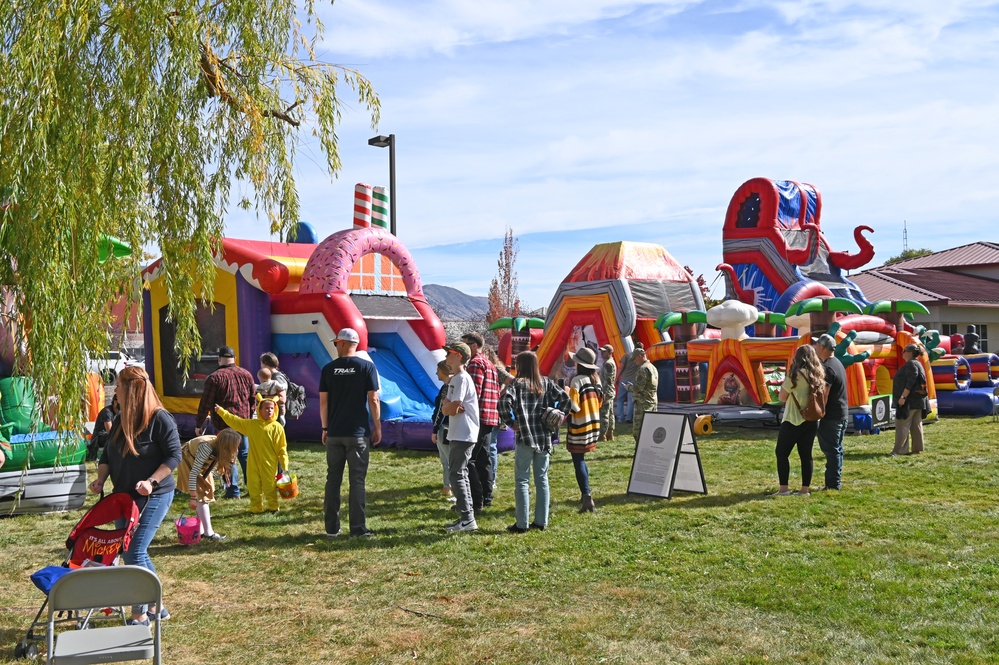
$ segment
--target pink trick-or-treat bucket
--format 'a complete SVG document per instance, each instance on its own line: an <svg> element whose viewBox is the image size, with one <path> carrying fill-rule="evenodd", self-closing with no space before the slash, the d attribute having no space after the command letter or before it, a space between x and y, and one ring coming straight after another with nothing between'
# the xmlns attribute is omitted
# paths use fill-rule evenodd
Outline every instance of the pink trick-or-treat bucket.
<svg viewBox="0 0 999 665"><path fill-rule="evenodd" d="M178 538L181 545L189 545L198 543L201 539L200 526L200 520L195 516L190 516L186 517L182 515L175 522Z"/></svg>

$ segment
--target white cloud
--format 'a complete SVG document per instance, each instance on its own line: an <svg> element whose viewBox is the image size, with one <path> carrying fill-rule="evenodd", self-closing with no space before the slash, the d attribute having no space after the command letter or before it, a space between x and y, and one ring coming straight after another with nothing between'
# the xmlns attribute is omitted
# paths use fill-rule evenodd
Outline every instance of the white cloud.
<svg viewBox="0 0 999 665"><path fill-rule="evenodd" d="M521 292L532 305L546 304L559 281L594 243L618 240L655 241L710 280L721 257L721 226L730 197L743 181L758 176L812 182L823 194L823 226L835 249L853 250L853 227L872 225L879 259L901 251L902 222L907 221L910 245L941 249L986 237L981 228L999 202L999 128L994 121L999 110L999 3L862 1L733 2L720 6L695 2L400 2L340 0L325 14L327 59L352 64L372 79L383 100L381 132L397 134L399 233L431 278L482 296L492 278L504 228L509 224L522 239ZM366 146L371 131L363 111L351 107L338 131L345 170L333 185L315 168L316 156L299 163L303 212L325 235L349 224L354 182L387 183L387 151ZM236 237L260 237L261 225L234 213L229 228ZM449 245L467 241L459 260Z"/></svg>

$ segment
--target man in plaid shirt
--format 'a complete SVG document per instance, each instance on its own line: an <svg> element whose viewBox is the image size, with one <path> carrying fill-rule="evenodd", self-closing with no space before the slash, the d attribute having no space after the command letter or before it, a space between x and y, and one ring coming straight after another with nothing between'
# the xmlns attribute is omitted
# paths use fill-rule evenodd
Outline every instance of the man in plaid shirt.
<svg viewBox="0 0 999 665"><path fill-rule="evenodd" d="M478 332L472 332L463 336L462 340L470 349L472 356L465 369L471 377L478 397L480 427L476 444L473 449L468 469L469 482L472 498L474 511L478 512L481 508L491 506L493 498L493 478L492 465L489 453L489 441L491 432L499 423L498 403L500 394L497 369L481 351L484 345L484 339Z"/></svg>
<svg viewBox="0 0 999 665"><path fill-rule="evenodd" d="M219 367L205 379L205 385L197 415L195 435L200 436L203 432L203 426L209 414L216 433L227 427L225 423L215 412L214 408L217 404L240 418L249 419L253 417L255 406L254 392L255 388L254 378L249 371L235 364L234 351L231 347L225 346L217 350ZM230 483L226 488L225 498L240 498L238 467L241 467L245 478L249 446L247 437L243 436L237 452L238 465L233 464L230 474Z"/></svg>

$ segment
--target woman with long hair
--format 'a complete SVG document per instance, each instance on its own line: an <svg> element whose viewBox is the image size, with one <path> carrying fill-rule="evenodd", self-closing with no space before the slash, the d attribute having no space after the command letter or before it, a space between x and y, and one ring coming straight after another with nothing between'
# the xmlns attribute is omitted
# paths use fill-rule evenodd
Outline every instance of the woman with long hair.
<svg viewBox="0 0 999 665"><path fill-rule="evenodd" d="M585 454L594 451L600 438L600 410L603 400L603 393L596 365L596 353L588 347L582 347L571 357L578 371L571 381L568 393L570 399L571 407L566 446L571 455L576 479L581 493L579 513L595 512L595 504L591 493L588 469L585 459Z"/></svg>
<svg viewBox="0 0 999 665"><path fill-rule="evenodd" d="M514 429L516 437L515 462L515 489L516 523L506 528L509 532L522 533L532 528L542 530L547 527L550 501L548 473L551 453L554 446L554 434L546 429L542 420L546 409L550 407L565 411L568 403L568 396L564 389L546 377L541 376L537 357L532 351L524 351L515 358L516 379L508 385L499 402L500 416L506 424ZM530 480L533 468L536 496L533 522L528 524Z"/></svg>
<svg viewBox="0 0 999 665"><path fill-rule="evenodd" d="M90 485L91 492L102 493L106 479L111 478L114 492L125 492L130 494L141 510L140 519L128 548L123 554L126 564L143 566L155 574L155 568L148 554L148 547L171 505L176 485L173 474L181 460L181 442L174 419L163 407L144 369L137 366L128 366L117 377L116 392L121 408L111 427L108 440L98 464L97 477ZM152 608L148 617L145 606L133 606L131 623L148 625L150 619L170 618L165 607Z"/></svg>
<svg viewBox="0 0 999 665"><path fill-rule="evenodd" d="M813 469L812 450L818 422L805 420L801 413L801 406L808 402L810 394L823 390L825 383L825 373L824 368L813 346L808 343L797 349L779 394L779 400L785 403L784 415L780 426L775 450L780 488L777 494L783 496L791 494L788 487L790 468L789 459L791 451L797 446L801 469L801 495L808 496Z"/></svg>

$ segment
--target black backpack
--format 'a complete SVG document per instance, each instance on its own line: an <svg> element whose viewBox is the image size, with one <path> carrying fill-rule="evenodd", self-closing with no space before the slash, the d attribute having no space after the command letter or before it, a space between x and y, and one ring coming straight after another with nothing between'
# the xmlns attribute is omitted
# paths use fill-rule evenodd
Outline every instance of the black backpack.
<svg viewBox="0 0 999 665"><path fill-rule="evenodd" d="M295 383L288 379L287 397L285 406L286 412L286 417L299 419L307 407L307 401L305 388L301 385Z"/></svg>

